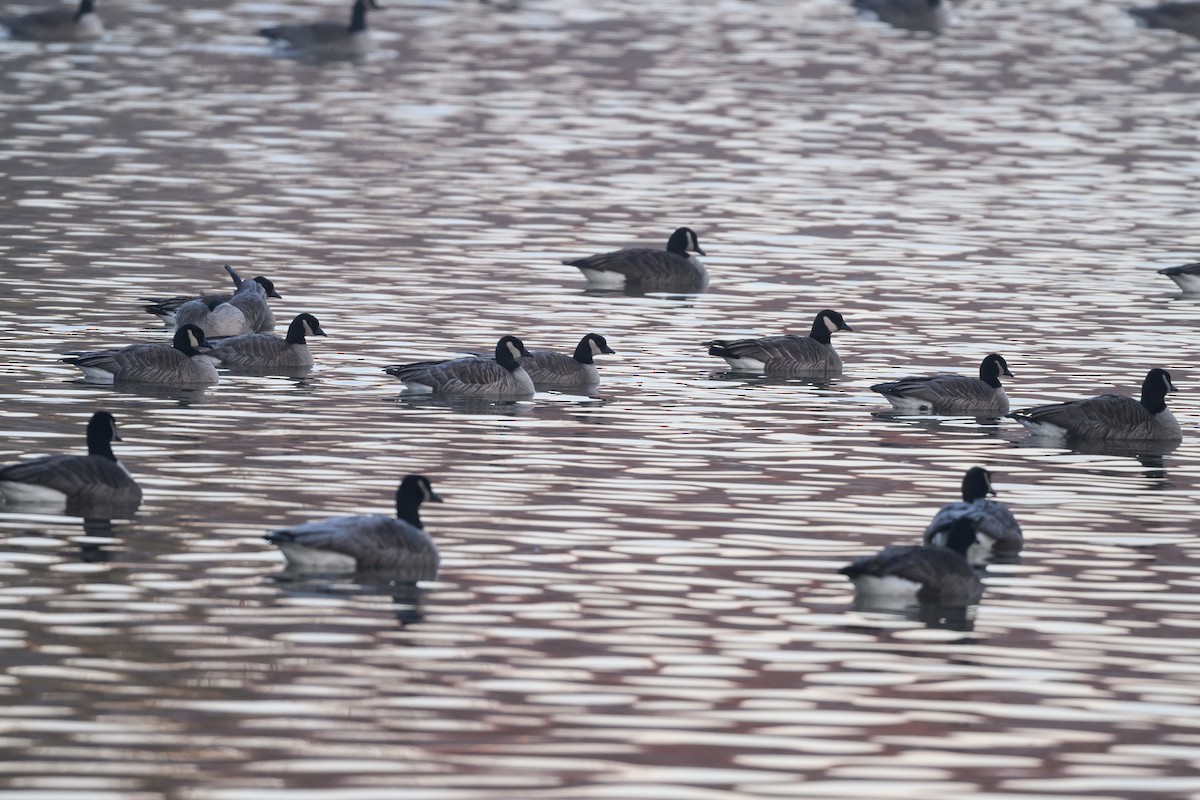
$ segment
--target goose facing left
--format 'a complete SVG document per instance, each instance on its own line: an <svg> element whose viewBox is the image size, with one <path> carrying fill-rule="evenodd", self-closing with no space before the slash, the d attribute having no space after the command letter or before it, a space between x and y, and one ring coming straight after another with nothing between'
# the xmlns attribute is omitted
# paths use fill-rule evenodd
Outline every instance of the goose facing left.
<svg viewBox="0 0 1200 800"><path fill-rule="evenodd" d="M23 14L0 17L0 26L7 28L12 38L36 41L84 41L98 38L104 33L103 25L94 8L94 0L80 0L77 7L60 7Z"/></svg>
<svg viewBox="0 0 1200 800"><path fill-rule="evenodd" d="M303 313L296 316L289 326L286 337L282 338L266 333L251 333L215 340L208 354L227 367L262 368L280 368L311 367L315 363L307 343L307 336L326 336L317 318L311 314Z"/></svg>
<svg viewBox="0 0 1200 800"><path fill-rule="evenodd" d="M135 344L124 348L98 351L75 351L66 354L62 361L78 367L83 373L85 381L104 384L125 383L136 383L172 386L194 386L216 384L219 378L213 358L207 354L211 348L203 332L195 325L184 325L175 332L172 344Z"/></svg>
<svg viewBox="0 0 1200 800"><path fill-rule="evenodd" d="M1166 404L1166 394L1176 391L1170 373L1164 369L1154 368L1149 371L1143 381L1140 400L1121 394L1107 394L1069 402L1045 405L1013 412L1007 416L1015 419L1034 435L1064 439L1103 441L1176 441L1182 439L1182 428Z"/></svg>
<svg viewBox="0 0 1200 800"><path fill-rule="evenodd" d="M1014 377L1002 355L993 353L986 356L980 364L978 378L947 373L922 376L910 376L897 381L877 384L870 387L872 391L880 393L897 411L949 414L1002 415L1009 410L1009 401L1000 382L1000 376Z"/></svg>
<svg viewBox="0 0 1200 800"><path fill-rule="evenodd" d="M352 6L349 26L341 22L321 21L304 24L284 25L259 29L258 34L284 49L316 56L338 56L359 55L370 49L371 44L367 21L368 6L376 10L382 9L374 0L355 0Z"/></svg>
<svg viewBox="0 0 1200 800"><path fill-rule="evenodd" d="M991 472L977 465L967 470L961 484L961 501L947 504L941 507L924 532L924 543L945 546L949 532L961 517L969 519L975 528L976 540L965 555L972 565L986 564L995 557L1016 555L1025 544L1020 526L1012 513L1003 503L987 498L994 494Z"/></svg>
<svg viewBox="0 0 1200 800"><path fill-rule="evenodd" d="M421 362L385 367L384 372L400 379L408 390L420 393L432 393L482 399L512 399L530 397L536 390L532 380L520 361L521 357L528 357L530 353L519 338L510 335L500 338L495 349L495 358L471 357L443 361Z"/></svg>
<svg viewBox="0 0 1200 800"><path fill-rule="evenodd" d="M98 506L134 510L140 503L143 491L113 453L111 443L119 440L114 415L101 411L94 413L87 427L88 455L51 455L0 467L0 496L9 503L65 506L68 510L92 508Z"/></svg>
<svg viewBox="0 0 1200 800"><path fill-rule="evenodd" d="M948 533L945 546L890 546L873 555L858 559L838 571L850 579L860 596L887 601L896 600L914 601L918 603L953 606L977 603L982 596L984 587L974 568L967 562L966 554L977 539L971 519L964 517L956 521Z"/></svg>
<svg viewBox="0 0 1200 800"><path fill-rule="evenodd" d="M584 335L571 356L548 349L534 349L529 351L529 356L522 358L521 362L529 374L538 391L575 388L594 387L599 383L599 375L594 362L594 356L615 353L602 335L594 333Z"/></svg>
<svg viewBox="0 0 1200 800"><path fill-rule="evenodd" d="M709 354L723 358L734 370L772 374L832 374L841 372L843 361L831 345L833 332L853 330L838 312L826 309L816 315L808 336L803 337L792 334L737 340L716 340L709 342Z"/></svg>

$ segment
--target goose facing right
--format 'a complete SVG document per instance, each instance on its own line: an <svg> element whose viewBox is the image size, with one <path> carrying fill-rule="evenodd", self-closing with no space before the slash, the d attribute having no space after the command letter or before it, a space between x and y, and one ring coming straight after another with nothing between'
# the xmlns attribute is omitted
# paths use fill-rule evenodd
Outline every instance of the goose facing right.
<svg viewBox="0 0 1200 800"><path fill-rule="evenodd" d="M94 0L80 0L78 7L62 7L43 10L20 15L13 15L0 18L0 26L8 29L11 37L17 39L48 42L59 41L81 41L99 38L104 30L99 16L95 13Z"/></svg>
<svg viewBox="0 0 1200 800"><path fill-rule="evenodd" d="M1195 37L1200 38L1200 2L1167 2L1156 6L1128 8L1124 9L1145 27L1169 29Z"/></svg>
<svg viewBox="0 0 1200 800"><path fill-rule="evenodd" d="M259 29L258 34L284 49L316 56L337 56L360 55L370 49L371 43L367 23L368 5L375 10L382 10L375 0L355 0L352 6L350 24L329 21L321 21L304 24L284 25Z"/></svg>
<svg viewBox="0 0 1200 800"><path fill-rule="evenodd" d="M181 306L194 300L202 301L210 310L233 299L233 292L227 293L206 293L194 296L177 296L169 298L141 298L141 302L145 303L143 310L159 318L168 328L177 327L176 313ZM256 332L269 332L273 329L275 320L268 307L266 314L254 321ZM252 279L263 288L268 298L281 298L272 281L264 276L257 276ZM233 280L235 291L243 281L228 264L224 267Z"/></svg>
<svg viewBox="0 0 1200 800"><path fill-rule="evenodd" d="M1034 435L1066 439L1118 441L1180 440L1183 436L1180 425L1166 404L1166 394L1176 391L1169 372L1159 367L1148 372L1143 382L1140 400L1123 394L1107 394L1069 402L1045 405L1013 412L1006 416L1015 419Z"/></svg>
<svg viewBox="0 0 1200 800"><path fill-rule="evenodd" d="M303 313L296 316L289 326L286 337L282 338L266 333L249 333L214 341L209 355L219 360L225 367L263 368L283 368L312 367L314 361L306 340L306 336L326 336L315 316Z"/></svg>
<svg viewBox="0 0 1200 800"><path fill-rule="evenodd" d="M1158 274L1164 275L1173 281L1183 293L1200 293L1200 261L1169 267L1157 270Z"/></svg>
<svg viewBox="0 0 1200 800"><path fill-rule="evenodd" d="M875 554L858 559L838 571L850 579L858 595L883 600L903 599L923 604L952 606L973 604L981 599L984 587L981 580L965 557L977 537L971 519L964 517L957 520L949 530L945 546L890 546Z"/></svg>
<svg viewBox="0 0 1200 800"><path fill-rule="evenodd" d="M83 373L85 381L99 384L138 383L172 386L194 386L216 384L219 378L211 356L207 355L211 348L202 331L194 325L184 325L175 332L172 345L160 344L135 344L123 348L98 351L75 351L66 354L62 361L78 367Z"/></svg>
<svg viewBox="0 0 1200 800"><path fill-rule="evenodd" d="M842 360L830 343L833 332L853 330L838 312L826 309L816 315L808 336L803 337L792 334L737 340L716 340L709 342L709 354L723 358L734 370L772 374L832 374L842 372Z"/></svg>
<svg viewBox="0 0 1200 800"><path fill-rule="evenodd" d="M947 504L940 508L924 532L924 544L945 546L948 534L958 519L968 518L974 526L976 539L964 556L973 565L986 564L995 557L1015 555L1022 549L1024 541L1020 526L1011 511L1002 503L986 498L989 494L994 495L990 471L977 466L966 471L961 484L962 501Z"/></svg>
<svg viewBox="0 0 1200 800"><path fill-rule="evenodd" d="M400 379L408 390L420 393L433 393L468 398L491 399L510 399L530 397L536 390L532 380L519 359L531 355L520 339L510 335L501 338L496 345L495 358L472 357L441 361L421 362L385 367L384 372Z"/></svg>
<svg viewBox="0 0 1200 800"><path fill-rule="evenodd" d="M870 387L872 391L882 394L895 409L900 411L949 414L1005 414L1009 409L1009 401L999 379L1001 375L1013 377L1005 359L997 353L987 355L980 364L978 378L947 373L906 377L897 381L877 384Z"/></svg>
<svg viewBox="0 0 1200 800"><path fill-rule="evenodd" d="M949 23L949 15L944 0L852 0L854 6L857 11L875 16L878 20L898 28L919 32L927 32L937 35L943 32Z"/></svg>
<svg viewBox="0 0 1200 800"><path fill-rule="evenodd" d="M220 302L198 299L187 302L177 308L175 313L176 325L194 325L201 328L207 336L215 338L257 332L268 332L274 328L275 320L267 301L268 293L267 287L257 280L243 281L232 268L226 265L226 269L234 280L237 288L227 301Z"/></svg>
<svg viewBox="0 0 1200 800"><path fill-rule="evenodd" d="M599 381L599 375L594 362L594 356L615 353L601 334L589 333L582 338L571 356L547 349L533 349L521 361L538 391L572 388L595 387Z"/></svg>
<svg viewBox="0 0 1200 800"><path fill-rule="evenodd" d="M691 253L705 255L692 228L680 227L671 234L665 250L642 247L627 248L575 259L563 259L562 264L578 267L590 287L601 289L625 289L641 291L655 290L689 292L703 291L708 285L708 274L702 262Z"/></svg>

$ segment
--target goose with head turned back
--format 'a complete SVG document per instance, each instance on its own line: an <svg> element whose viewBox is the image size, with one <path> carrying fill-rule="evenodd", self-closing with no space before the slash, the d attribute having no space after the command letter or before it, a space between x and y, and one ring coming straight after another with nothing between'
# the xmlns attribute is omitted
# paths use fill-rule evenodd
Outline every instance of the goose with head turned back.
<svg viewBox="0 0 1200 800"><path fill-rule="evenodd" d="M359 55L370 49L371 43L367 23L368 5L375 10L382 10L375 0L354 0L349 26L339 22L325 21L303 24L285 25L260 29L258 33L272 42L288 50L315 56L338 56Z"/></svg>
<svg viewBox="0 0 1200 800"><path fill-rule="evenodd" d="M574 259L563 259L562 264L578 267L591 287L603 289L625 289L645 291L655 290L689 292L703 291L708 285L708 274L702 262L692 254L705 255L692 228L682 227L675 230L670 237L665 250L641 247L630 248Z"/></svg>
<svg viewBox="0 0 1200 800"><path fill-rule="evenodd" d="M1141 25L1150 28L1171 29L1184 34L1200 38L1200 2L1166 2L1156 6L1127 8L1126 12L1133 16Z"/></svg>
<svg viewBox="0 0 1200 800"><path fill-rule="evenodd" d="M803 337L791 334L736 340L716 340L709 342L709 355L722 357L734 370L772 374L832 374L842 372L842 361L830 342L833 332L853 330L838 312L827 309L816 314L809 336Z"/></svg>
<svg viewBox="0 0 1200 800"><path fill-rule="evenodd" d="M582 338L571 356L547 349L534 349L529 351L529 355L521 359L522 364L529 374L537 391L558 389L593 387L599 383L599 375L594 362L594 355L615 353L601 334L589 333Z"/></svg>
<svg viewBox="0 0 1200 800"><path fill-rule="evenodd" d="M12 38L26 40L49 42L56 41L81 41L99 38L104 30L101 21L94 8L94 0L80 0L77 7L63 7L43 10L20 15L0 17L0 26L7 28Z"/></svg>
<svg viewBox="0 0 1200 800"><path fill-rule="evenodd" d="M225 266L238 287L227 302L211 303L199 299L185 303L175 311L176 325L195 325L203 330L207 336L215 338L257 332L268 332L274 329L275 318L267 302L268 293L263 284L256 280L244 281L239 278L232 268Z"/></svg>
<svg viewBox="0 0 1200 800"><path fill-rule="evenodd" d="M62 361L78 367L83 373L85 382L105 384L122 383L140 383L170 386L207 385L217 383L219 378L212 357L208 355L210 346L202 331L194 325L184 325L175 332L172 345L160 344L135 344L124 348L99 351L75 351L66 354Z"/></svg>
<svg viewBox="0 0 1200 800"><path fill-rule="evenodd" d="M947 373L906 377L897 381L877 384L870 387L872 391L882 394L895 409L900 411L949 414L1005 414L1009 409L1009 402L999 379L1001 375L1013 377L1004 358L994 353L985 357L980 365L978 378Z"/></svg>
<svg viewBox="0 0 1200 800"><path fill-rule="evenodd" d="M425 577L435 577L439 561L438 550L419 519L419 507L424 502L443 502L424 475L408 475L401 481L395 496L396 516L364 515L336 517L298 525L270 532L265 538L280 548L292 568L322 572L386 572L425 573Z"/></svg>
<svg viewBox="0 0 1200 800"><path fill-rule="evenodd" d="M971 564L985 564L995 556L1015 555L1023 548L1023 535L1019 524L1011 512L1003 503L986 498L989 494L994 495L990 472L981 467L972 467L965 474L961 485L962 501L946 504L937 513L924 532L924 544L945 546L950 530L959 519L966 518L972 522L977 537L965 556Z"/></svg>
<svg viewBox="0 0 1200 800"><path fill-rule="evenodd" d="M851 580L858 595L882 600L905 599L919 603L951 606L973 604L981 599L984 587L974 568L967 562L966 555L976 538L971 519L964 517L956 521L949 531L945 546L890 546L874 555L861 558L838 571Z"/></svg>
<svg viewBox="0 0 1200 800"><path fill-rule="evenodd" d="M52 455L0 467L0 497L12 504L46 504L65 505L68 510L83 510L100 506L133 510L141 503L142 490L112 452L111 441L120 441L113 415L101 410L93 415L87 427L88 455Z"/></svg>
<svg viewBox="0 0 1200 800"><path fill-rule="evenodd" d="M209 355L219 360L224 367L261 368L260 369L310 367L315 363L307 343L306 336L326 336L316 317L306 312L295 317L289 327L286 337L282 338L266 333L252 333L229 337L214 341Z"/></svg>
<svg viewBox="0 0 1200 800"><path fill-rule="evenodd" d="M919 32L925 32L937 35L943 32L949 23L949 16L944 0L853 0L854 8L861 13L872 15L882 22L898 28Z"/></svg>
<svg viewBox="0 0 1200 800"><path fill-rule="evenodd" d="M537 390L519 359L530 354L518 337L505 335L496 343L495 358L470 357L441 361L420 362L386 367L385 372L400 379L408 390L420 393L433 393L468 398L491 399L511 399L531 396Z"/></svg>
<svg viewBox="0 0 1200 800"><path fill-rule="evenodd" d="M1013 412L1007 415L1020 423L1034 435L1066 439L1120 441L1180 440L1183 436L1180 425L1166 404L1166 395L1175 390L1169 371L1156 367L1148 372L1143 382L1140 400L1123 394L1106 394L1081 400L1045 405Z"/></svg>
<svg viewBox="0 0 1200 800"><path fill-rule="evenodd" d="M148 304L143 306L143 310L158 317L167 327L177 327L176 313L180 307L194 300L202 301L210 310L230 301L234 294L230 292L201 294L196 296L179 296L168 298L141 298L142 302ZM264 312L251 321L256 332L270 332L274 327L275 319L268 305ZM272 281L264 276L257 276L252 279L262 287L268 298L281 298ZM243 281L229 265L224 266L232 279L236 290Z"/></svg>
<svg viewBox="0 0 1200 800"><path fill-rule="evenodd" d="M1161 269L1157 273L1172 279L1183 293L1200 293L1200 261Z"/></svg>

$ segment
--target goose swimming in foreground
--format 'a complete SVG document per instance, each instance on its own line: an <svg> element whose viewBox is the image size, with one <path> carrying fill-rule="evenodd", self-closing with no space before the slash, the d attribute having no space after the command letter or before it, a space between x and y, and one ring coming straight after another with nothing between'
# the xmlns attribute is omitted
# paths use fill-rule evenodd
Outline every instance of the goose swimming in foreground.
<svg viewBox="0 0 1200 800"><path fill-rule="evenodd" d="M518 359L531 354L516 336L505 336L498 341L495 351L495 358L471 357L443 361L421 362L386 367L384 371L400 379L407 389L416 392L445 394L471 398L500 399L527 397L535 392L533 381Z"/></svg>
<svg viewBox="0 0 1200 800"><path fill-rule="evenodd" d="M983 593L983 583L964 556L977 538L971 520L963 516L949 530L945 546L890 546L874 555L861 558L838 571L850 578L858 595L881 599L910 599L920 604L965 605L978 602Z"/></svg>
<svg viewBox="0 0 1200 800"><path fill-rule="evenodd" d="M1200 293L1200 261L1158 270L1158 274L1164 275L1176 283L1183 293Z"/></svg>
<svg viewBox="0 0 1200 800"><path fill-rule="evenodd" d="M708 274L702 262L691 253L706 255L699 245L695 231L686 227L680 227L671 234L665 250L640 247L624 249L570 260L564 259L563 264L577 267L583 274L589 285L594 288L681 291L687 292L704 290L708 283Z"/></svg>
<svg viewBox="0 0 1200 800"><path fill-rule="evenodd" d="M1160 28L1171 29L1200 39L1200 2L1167 2L1156 6L1124 9L1141 24L1149 28Z"/></svg>
<svg viewBox="0 0 1200 800"><path fill-rule="evenodd" d="M543 391L554 389L592 387L598 384L599 376L593 357L597 355L616 353L608 345L604 337L595 333L589 333L582 338L571 356L547 349L529 350L529 356L522 358L521 363L529 374L537 391Z"/></svg>
<svg viewBox="0 0 1200 800"><path fill-rule="evenodd" d="M207 354L210 346L202 331L194 325L184 325L175 332L172 344L135 344L124 348L99 351L74 351L66 354L62 361L78 367L83 373L85 381L104 384L123 383L140 383L179 386L216 384L219 378L213 358Z"/></svg>
<svg viewBox="0 0 1200 800"><path fill-rule="evenodd" d="M439 558L437 548L423 527L419 515L419 507L424 501L443 502L424 475L407 475L400 484L395 495L396 516L366 515L335 517L273 531L264 538L280 548L291 567L303 570L325 572L423 572L436 574Z"/></svg>
<svg viewBox="0 0 1200 800"><path fill-rule="evenodd" d="M233 292L228 293L212 293L195 296L178 296L170 298L140 298L145 304L142 309L156 316L168 327L177 327L176 311L183 305L194 300L202 301L210 310L224 303L228 303L233 298ZM268 307L265 315L255 321L255 332L269 332L273 329L275 322L273 315ZM272 281L264 276L257 276L252 279L263 288L268 298L281 298ZM243 282L237 274L229 265L224 265L233 280L235 289Z"/></svg>
<svg viewBox="0 0 1200 800"><path fill-rule="evenodd" d="M985 357L980 365L978 378L946 373L923 376L909 376L893 382L882 383L871 386L871 390L882 394L897 411L949 414L1000 415L1009 411L1009 402L999 379L1001 375L1013 377L1004 358L994 353Z"/></svg>
<svg viewBox="0 0 1200 800"><path fill-rule="evenodd" d="M217 338L257 332L268 332L274 329L275 318L267 302L268 289L257 280L242 281L227 264L226 269L234 279L237 288L227 301L194 299L176 308L175 317L177 326L194 325L201 328L207 336Z"/></svg>
<svg viewBox="0 0 1200 800"><path fill-rule="evenodd" d="M64 505L69 509L89 508L99 505L134 510L141 502L142 490L112 452L111 441L120 441L113 414L101 411L94 414L87 427L88 455L52 455L0 467L0 497L13 504L47 504Z"/></svg>
<svg viewBox="0 0 1200 800"><path fill-rule="evenodd" d="M842 361L831 344L831 335L837 331L853 331L839 312L827 309L816 314L809 336L803 337L791 334L736 340L716 340L709 342L709 354L721 357L735 370L773 374L814 373L839 373L842 368Z"/></svg>
<svg viewBox="0 0 1200 800"><path fill-rule="evenodd" d="M366 23L368 0L355 0L352 8L350 24L328 21L322 21L304 24L286 25L260 29L257 33L273 43L289 50L300 51L314 55L352 55L364 53L370 48L370 38ZM378 11L382 8L373 0L369 0L370 7Z"/></svg>
<svg viewBox="0 0 1200 800"><path fill-rule="evenodd" d="M924 535L924 544L945 546L951 528L962 518L968 518L974 526L976 540L965 555L970 564L985 564L995 555L1013 555L1023 548L1023 537L1020 526L1011 512L1004 504L987 498L988 494L996 494L992 488L990 472L981 467L973 467L965 473L961 486L962 501L946 504L937 513L926 529Z"/></svg>
<svg viewBox="0 0 1200 800"><path fill-rule="evenodd" d="M1166 404L1166 394L1176 391L1168 371L1156 367L1148 372L1143 382L1140 400L1121 394L1106 394L1085 399L1025 409L1008 414L1035 435L1051 437L1090 440L1178 440L1182 438L1182 428Z"/></svg>
<svg viewBox="0 0 1200 800"><path fill-rule="evenodd" d="M853 0L853 5L858 12L875 16L880 21L901 29L939 34L948 26L949 17L945 3L941 0Z"/></svg>
<svg viewBox="0 0 1200 800"><path fill-rule="evenodd" d="M296 316L289 326L286 337L282 338L266 333L256 333L244 334L214 341L208 355L217 359L226 367L271 368L312 367L314 361L306 341L306 336L326 336L316 317L310 314L303 313Z"/></svg>
<svg viewBox="0 0 1200 800"><path fill-rule="evenodd" d="M62 7L43 10L20 15L0 17L0 26L7 28L12 38L39 41L81 41L99 38L103 33L103 26L99 17L95 12L93 0L80 0L78 7Z"/></svg>

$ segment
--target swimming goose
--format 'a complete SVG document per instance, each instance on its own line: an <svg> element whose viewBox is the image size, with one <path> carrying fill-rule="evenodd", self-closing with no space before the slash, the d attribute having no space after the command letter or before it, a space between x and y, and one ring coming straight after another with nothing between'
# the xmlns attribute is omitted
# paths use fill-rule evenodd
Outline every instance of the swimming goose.
<svg viewBox="0 0 1200 800"><path fill-rule="evenodd" d="M146 304L142 309L156 316L168 327L174 328L177 324L176 312L184 304L194 300L201 300L208 308L212 309L231 300L233 293L211 293L194 296L179 296L161 299L151 298L140 298ZM269 332L273 330L275 319L268 306L265 314L254 320L255 332ZM252 279L262 286L268 298L281 298L272 281L264 276L257 276ZM243 282L237 274L228 264L224 266L234 280L235 290Z"/></svg>
<svg viewBox="0 0 1200 800"><path fill-rule="evenodd" d="M732 340L716 340L709 342L709 354L723 358L734 370L780 374L803 373L836 373L841 371L843 363L831 344L831 335L837 331L853 331L838 312L827 309L816 314L809 336L805 337L789 334L752 339Z"/></svg>
<svg viewBox="0 0 1200 800"><path fill-rule="evenodd" d="M306 341L306 336L326 336L316 317L306 312L296 316L290 324L285 339L266 333L253 333L234 336L214 341L208 355L217 359L226 367L269 368L312 367L314 361Z"/></svg>
<svg viewBox="0 0 1200 800"><path fill-rule="evenodd" d="M1176 391L1168 371L1156 367L1148 372L1143 382L1140 400L1122 394L1107 394L1085 399L1024 409L1007 415L1019 422L1033 434L1042 436L1090 440L1178 440L1182 438L1182 429L1165 402L1167 393Z"/></svg>
<svg viewBox="0 0 1200 800"><path fill-rule="evenodd" d="M991 473L981 467L972 467L965 474L961 485L962 501L946 504L937 513L924 532L924 544L945 546L950 529L959 519L966 518L972 522L976 535L976 542L972 544L966 554L967 561L973 564L985 564L995 555L1013 555L1023 548L1023 537L1020 526L1011 512L1004 504L987 498L988 494L995 495L991 482Z"/></svg>
<svg viewBox="0 0 1200 800"><path fill-rule="evenodd" d="M1180 290L1186 293L1193 293L1200 292L1200 261L1161 269L1157 273L1166 276L1176 283Z"/></svg>
<svg viewBox="0 0 1200 800"><path fill-rule="evenodd" d="M142 490L112 452L111 441L120 441L113 415L102 411L94 413L87 427L88 455L52 455L0 467L0 496L10 503L65 505L69 510L102 505L134 510L141 502Z"/></svg>
<svg viewBox="0 0 1200 800"><path fill-rule="evenodd" d="M901 29L939 34L948 26L949 17L945 3L941 0L852 0L856 11L874 16L881 21Z"/></svg>
<svg viewBox="0 0 1200 800"><path fill-rule="evenodd" d="M957 520L949 530L945 546L890 546L874 555L861 558L838 571L851 580L858 594L877 599L910 599L922 604L963 605L979 602L983 592L983 584L965 556L977 538L970 518L964 517Z"/></svg>
<svg viewBox="0 0 1200 800"><path fill-rule="evenodd" d="M301 51L314 55L354 55L366 52L370 47L370 38L366 23L368 3L376 10L382 9L374 0L354 0L349 27L340 22L324 21L305 24L286 25L260 29L258 34L287 50Z"/></svg>
<svg viewBox="0 0 1200 800"><path fill-rule="evenodd" d="M273 531L264 538L280 548L292 568L323 572L422 572L436 574L439 558L437 548L423 527L419 515L419 507L424 501L443 502L424 475L407 475L400 484L395 495L396 516L366 515L335 517Z"/></svg>
<svg viewBox="0 0 1200 800"><path fill-rule="evenodd" d="M219 382L213 358L207 354L210 348L203 331L193 325L184 325L175 332L172 345L160 344L135 344L124 348L99 351L71 351L61 361L77 366L83 373L85 382L111 384L119 382L170 385L207 385Z"/></svg>
<svg viewBox="0 0 1200 800"><path fill-rule="evenodd" d="M589 333L582 338L571 356L546 349L529 350L530 355L522 359L521 363L529 374L537 390L542 391L554 389L592 387L599 383L599 375L593 359L595 355L616 353L608 345L604 337L595 333Z"/></svg>
<svg viewBox="0 0 1200 800"><path fill-rule="evenodd" d="M1000 415L1009 411L1009 402L999 379L1001 375L1013 377L1004 358L994 353L985 357L980 365L978 378L947 373L906 377L894 382L881 383L871 386L871 390L882 394L897 411L951 414Z"/></svg>
<svg viewBox="0 0 1200 800"><path fill-rule="evenodd" d="M12 38L39 41L79 41L99 38L103 33L103 26L99 17L95 12L93 0L81 0L76 8L62 7L0 18L0 25L8 29Z"/></svg>
<svg viewBox="0 0 1200 800"><path fill-rule="evenodd" d="M701 261L690 253L706 254L699 245L695 231L686 227L680 227L671 234L665 250L649 248L628 248L571 260L563 259L562 264L578 267L591 287L612 289L619 288L640 290L701 291L707 287L708 275Z"/></svg>
<svg viewBox="0 0 1200 800"><path fill-rule="evenodd" d="M187 302L177 308L175 313L176 325L195 325L203 330L205 335L216 338L256 332L270 332L276 323L267 301L268 294L265 286L256 280L242 281L227 264L226 269L234 278L237 288L227 301L221 302L198 299Z"/></svg>
<svg viewBox="0 0 1200 800"><path fill-rule="evenodd" d="M535 393L535 387L528 373L518 359L531 354L516 336L505 336L497 342L494 359L477 357L389 366L383 371L400 379L407 389L415 392L449 394L461 397L496 399L526 397Z"/></svg>
<svg viewBox="0 0 1200 800"><path fill-rule="evenodd" d="M1171 29L1195 37L1200 37L1200 2L1166 2L1157 6L1125 9L1130 14L1141 24L1146 27Z"/></svg>

